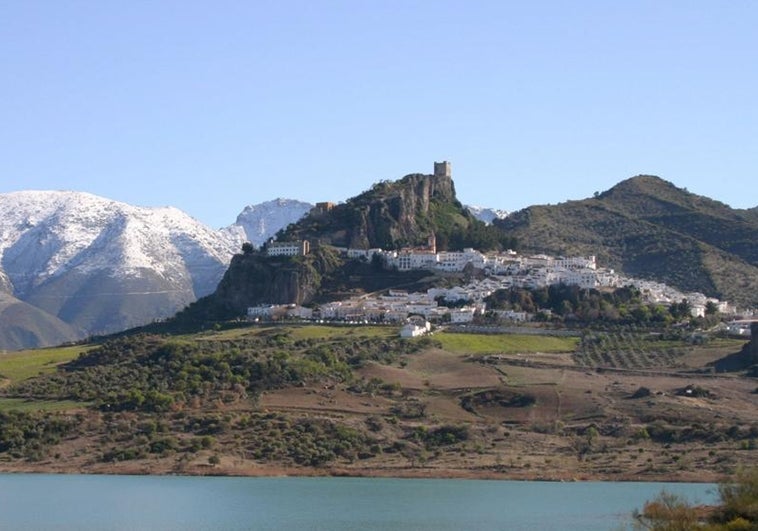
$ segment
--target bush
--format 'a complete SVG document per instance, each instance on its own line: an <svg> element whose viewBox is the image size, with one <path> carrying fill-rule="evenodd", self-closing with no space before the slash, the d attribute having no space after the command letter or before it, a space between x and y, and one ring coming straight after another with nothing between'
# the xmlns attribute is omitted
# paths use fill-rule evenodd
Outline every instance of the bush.
<svg viewBox="0 0 758 531"><path fill-rule="evenodd" d="M737 518L741 518L758 525L758 468L750 471L742 471L737 474L734 481L721 484L719 488L719 492L722 502L722 506L719 512L719 519L723 522L731 522Z"/></svg>
<svg viewBox="0 0 758 531"><path fill-rule="evenodd" d="M758 469L738 472L733 480L721 484L719 488L720 504L711 511L691 506L682 498L664 491L653 500L646 503L641 512L634 511L638 527L655 531L685 531L700 529L708 531L731 530L742 530L749 531L758 529Z"/></svg>
<svg viewBox="0 0 758 531"><path fill-rule="evenodd" d="M689 531L696 528L700 524L696 510L685 500L674 494L663 491L653 501L646 502L641 513L635 513L636 520L643 528L655 531Z"/></svg>

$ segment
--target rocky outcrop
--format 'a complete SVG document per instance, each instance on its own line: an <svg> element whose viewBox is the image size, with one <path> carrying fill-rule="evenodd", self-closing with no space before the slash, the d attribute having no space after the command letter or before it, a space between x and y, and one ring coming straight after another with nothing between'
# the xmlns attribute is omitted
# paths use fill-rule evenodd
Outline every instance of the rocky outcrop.
<svg viewBox="0 0 758 531"><path fill-rule="evenodd" d="M456 200L454 184L450 177L418 174L411 174L395 182L383 181L376 184L369 190L325 212L315 211L281 233L279 239L289 240L300 239L315 240L337 246L359 248L382 248L389 249L407 245L425 244L431 232L440 233L444 242L448 233L466 231L471 224L479 222Z"/></svg>
<svg viewBox="0 0 758 531"><path fill-rule="evenodd" d="M247 307L262 304L308 304L319 293L323 278L336 270L342 264L334 253L327 249L320 248L307 256L295 258L277 257L269 257L256 253L236 255L213 296L217 305L234 314L244 313Z"/></svg>

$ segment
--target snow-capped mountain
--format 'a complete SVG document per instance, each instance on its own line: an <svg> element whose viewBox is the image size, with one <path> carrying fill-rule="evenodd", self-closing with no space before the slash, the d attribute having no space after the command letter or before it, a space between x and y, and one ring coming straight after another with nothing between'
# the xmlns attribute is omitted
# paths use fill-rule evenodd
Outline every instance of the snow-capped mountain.
<svg viewBox="0 0 758 531"><path fill-rule="evenodd" d="M245 207L234 224L220 230L213 230L174 207L154 208L138 207L85 193L64 191L25 191L0 194L0 313L0 349L29 347L118 331L169 316L195 300L214 291L233 255L245 240L259 246L281 229L298 220L313 207L310 203L289 199L277 199ZM474 215L486 222L506 215L504 211L469 207Z"/></svg>
<svg viewBox="0 0 758 531"><path fill-rule="evenodd" d="M247 206L238 216L235 223L231 228L241 228L244 232L244 238L256 246L260 246L282 228L298 220L312 209L313 205L305 202L289 199L280 198L254 205Z"/></svg>
<svg viewBox="0 0 758 531"><path fill-rule="evenodd" d="M17 298L61 319L86 335L116 331L170 315L190 302L213 291L227 267L232 255L240 248L242 238L229 231L214 231L175 208L142 208L80 192L27 191L0 194L0 286Z"/></svg>
<svg viewBox="0 0 758 531"><path fill-rule="evenodd" d="M509 214L507 211L498 209L475 206L465 206L473 216L489 225L495 219L505 219Z"/></svg>

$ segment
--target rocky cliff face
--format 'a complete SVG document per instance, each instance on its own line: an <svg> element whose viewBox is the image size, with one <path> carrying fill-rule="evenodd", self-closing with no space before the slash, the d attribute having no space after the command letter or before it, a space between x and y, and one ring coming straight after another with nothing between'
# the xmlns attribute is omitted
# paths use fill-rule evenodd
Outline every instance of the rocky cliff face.
<svg viewBox="0 0 758 531"><path fill-rule="evenodd" d="M303 239L316 240L333 245L357 248L393 248L403 245L418 245L426 242L431 232L439 231L441 227L454 230L458 228L465 230L475 219L456 199L454 184L450 177L418 174L411 174L395 182L385 181L376 184L369 190L326 212L313 212L282 234L280 239Z"/></svg>
<svg viewBox="0 0 758 531"><path fill-rule="evenodd" d="M214 294L200 304L209 304L227 315L238 315L245 312L247 307L263 304L308 304L319 294L323 277L329 276L342 265L341 259L328 249L321 248L315 250L307 256L294 258L278 257L267 257L257 253L236 255Z"/></svg>

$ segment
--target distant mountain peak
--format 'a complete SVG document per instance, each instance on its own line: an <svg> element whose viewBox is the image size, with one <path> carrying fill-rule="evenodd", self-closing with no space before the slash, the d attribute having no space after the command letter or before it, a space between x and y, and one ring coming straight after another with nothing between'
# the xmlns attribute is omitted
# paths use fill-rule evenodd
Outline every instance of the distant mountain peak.
<svg viewBox="0 0 758 531"><path fill-rule="evenodd" d="M495 219L505 219L509 214L509 212L504 210L486 207L467 205L466 208L476 218L488 225L492 223Z"/></svg>
<svg viewBox="0 0 758 531"><path fill-rule="evenodd" d="M257 246L261 245L282 228L299 220L313 208L312 204L292 199L277 198L264 202L246 206L238 216L234 225L228 229L241 229L245 240L250 242Z"/></svg>

